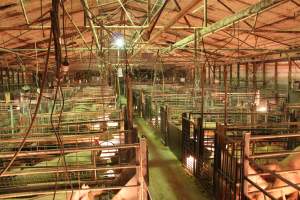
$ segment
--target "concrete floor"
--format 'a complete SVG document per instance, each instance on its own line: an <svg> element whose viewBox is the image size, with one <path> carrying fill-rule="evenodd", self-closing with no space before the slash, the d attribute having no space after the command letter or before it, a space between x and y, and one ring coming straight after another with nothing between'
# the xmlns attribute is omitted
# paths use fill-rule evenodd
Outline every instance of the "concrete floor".
<svg viewBox="0 0 300 200"><path fill-rule="evenodd" d="M179 161L169 148L163 145L160 140L157 136L152 128L142 119L136 119L135 122L138 125L139 133L144 135L148 138L149 158L149 170L150 188L151 196L153 200L208 200L213 198L209 198L208 193L200 186L202 185L197 184L195 179L187 174Z"/></svg>

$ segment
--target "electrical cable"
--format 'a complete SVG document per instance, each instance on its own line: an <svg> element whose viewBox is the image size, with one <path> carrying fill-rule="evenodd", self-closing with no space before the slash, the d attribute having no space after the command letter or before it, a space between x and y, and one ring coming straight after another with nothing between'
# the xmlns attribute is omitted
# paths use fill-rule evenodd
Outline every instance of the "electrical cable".
<svg viewBox="0 0 300 200"><path fill-rule="evenodd" d="M20 153L26 142L26 140L29 135L34 122L36 118L41 101L42 97L42 92L43 94L44 87L46 80L48 69L49 60L51 44L52 36L52 32L50 32L50 37L48 46L48 50L46 58L45 68L44 70L42 82L41 87L40 94L38 98L37 104L29 126L21 143L18 149L8 164L0 173L0 177L5 173L6 173L9 168L11 167L18 155Z"/></svg>
<svg viewBox="0 0 300 200"><path fill-rule="evenodd" d="M62 78L61 73L61 54L60 35L59 14L58 16L60 1L58 0L53 0L52 4L51 17L51 24L53 27L52 32L53 30L53 35L55 50L56 71L56 75L57 85L55 91L54 100L51 112L50 118L50 122L53 130L57 139L58 144L60 148L60 152L61 156L63 159L63 163L65 170L65 177L69 183L72 191L71 194L71 199L73 195L73 186L70 178L68 173L68 169L65 156L64 149L64 145L59 131L60 127L61 118L64 106L64 98L63 93L60 86ZM55 128L53 121L53 115L55 108L56 103L58 94L58 90L61 90L62 104L58 121L57 125ZM56 181L54 194L52 199L55 199L56 189L57 185Z"/></svg>

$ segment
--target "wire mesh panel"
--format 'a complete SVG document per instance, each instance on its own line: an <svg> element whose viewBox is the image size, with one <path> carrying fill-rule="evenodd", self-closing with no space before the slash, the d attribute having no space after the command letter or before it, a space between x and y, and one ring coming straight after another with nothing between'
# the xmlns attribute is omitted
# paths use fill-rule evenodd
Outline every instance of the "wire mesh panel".
<svg viewBox="0 0 300 200"><path fill-rule="evenodd" d="M182 162L184 166L191 174L195 175L196 173L196 162L197 162L195 158L195 143L193 131L191 131L191 122L188 118L187 113L183 113L182 118Z"/></svg>
<svg viewBox="0 0 300 200"><path fill-rule="evenodd" d="M160 124L161 124L160 129L162 140L165 145L168 145L168 137L169 139L168 132L168 108L166 106L162 106L160 110L161 119Z"/></svg>
<svg viewBox="0 0 300 200"><path fill-rule="evenodd" d="M215 141L214 167L214 192L216 199L221 200L237 200L242 199L242 191L240 187L240 184L242 180L242 167L240 158L243 153L243 150L241 140L235 140L225 136L225 126L218 126Z"/></svg>

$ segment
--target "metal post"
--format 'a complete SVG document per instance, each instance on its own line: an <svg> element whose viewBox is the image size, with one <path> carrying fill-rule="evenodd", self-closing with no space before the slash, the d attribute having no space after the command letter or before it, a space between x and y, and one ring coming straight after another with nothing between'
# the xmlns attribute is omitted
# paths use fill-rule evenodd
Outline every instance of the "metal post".
<svg viewBox="0 0 300 200"><path fill-rule="evenodd" d="M263 86L265 89L266 85L266 65L264 61L263 63Z"/></svg>
<svg viewBox="0 0 300 200"><path fill-rule="evenodd" d="M245 83L247 91L248 89L248 84L249 76L249 72L248 63L246 63L245 70L246 75L245 73L246 78Z"/></svg>
<svg viewBox="0 0 300 200"><path fill-rule="evenodd" d="M219 69L219 83L221 86L222 81L221 83L222 76L221 72L222 66L220 64Z"/></svg>
<svg viewBox="0 0 300 200"><path fill-rule="evenodd" d="M4 81L3 74L3 70L4 69L0 68L0 77L1 87L1 91L4 91Z"/></svg>
<svg viewBox="0 0 300 200"><path fill-rule="evenodd" d="M207 8L207 0L204 0L203 5L204 3L203 16L203 27L207 27L207 15L208 17Z"/></svg>
<svg viewBox="0 0 300 200"><path fill-rule="evenodd" d="M239 89L240 85L240 63L237 63L237 86Z"/></svg>
<svg viewBox="0 0 300 200"><path fill-rule="evenodd" d="M6 82L7 86L7 90L10 90L10 75L9 70L7 67L6 70L7 84Z"/></svg>
<svg viewBox="0 0 300 200"><path fill-rule="evenodd" d="M289 65L288 72L288 103L292 102L291 101L291 97L292 83L292 62L290 58L288 64Z"/></svg>
<svg viewBox="0 0 300 200"><path fill-rule="evenodd" d="M250 167L248 157L249 159L250 153L250 138L251 134L252 133L248 132L243 135L244 143L244 149L243 170L243 192L246 197L248 196L248 181L244 178L248 176L248 172L249 168Z"/></svg>
<svg viewBox="0 0 300 200"><path fill-rule="evenodd" d="M232 71L232 64L230 64L229 67L230 72L229 72L230 86L232 86L232 83L233 79L232 81L233 76Z"/></svg>
<svg viewBox="0 0 300 200"><path fill-rule="evenodd" d="M12 134L14 134L14 116L13 107L13 103L12 102L8 103L11 105L9 105L10 111L10 118L11 124Z"/></svg>
<svg viewBox="0 0 300 200"><path fill-rule="evenodd" d="M148 178L148 154L147 145L147 141L145 138L141 138L140 141L140 147L138 151L140 153L136 154L139 156L140 170L138 174L138 178L140 185L139 199L142 200L147 200L148 198L147 186Z"/></svg>
<svg viewBox="0 0 300 200"><path fill-rule="evenodd" d="M128 129L132 129L133 127L133 112L132 91L131 78L129 74L126 74L126 86L127 102L127 119Z"/></svg>
<svg viewBox="0 0 300 200"><path fill-rule="evenodd" d="M227 107L228 95L227 80L227 68L228 67L224 66L224 91L225 95L224 100L224 125L227 125Z"/></svg>
<svg viewBox="0 0 300 200"><path fill-rule="evenodd" d="M257 88L257 86L256 73L257 69L257 65L254 61L253 63L253 81L252 79L253 83L253 88L255 92Z"/></svg>
<svg viewBox="0 0 300 200"><path fill-rule="evenodd" d="M275 75L274 73L275 80L273 81L275 81L274 85L275 83L274 87L275 85L274 91L275 89L276 98L275 96L276 100L275 98L276 102L277 105L278 101L278 62L275 62L275 70L274 71Z"/></svg>

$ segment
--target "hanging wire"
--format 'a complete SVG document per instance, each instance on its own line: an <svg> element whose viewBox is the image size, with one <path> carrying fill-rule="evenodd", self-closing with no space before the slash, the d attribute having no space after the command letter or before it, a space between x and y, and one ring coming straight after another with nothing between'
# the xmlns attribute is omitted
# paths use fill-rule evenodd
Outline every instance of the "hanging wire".
<svg viewBox="0 0 300 200"><path fill-rule="evenodd" d="M6 167L1 171L0 176L0 177L5 173L7 172L14 162L18 155L21 151L24 146L32 128L32 127L37 115L39 107L41 103L42 96L44 89L45 84L48 70L49 59L50 53L51 44L52 34L52 30L50 33L50 37L48 45L48 49L47 53L45 66L43 76L40 93L38 98L34 113L33 113L30 124L26 132L20 145L18 149L15 153Z"/></svg>
<svg viewBox="0 0 300 200"><path fill-rule="evenodd" d="M65 177L69 183L72 192L71 193L71 199L73 195L73 185L70 178L68 171L68 168L65 156L64 149L64 145L62 137L60 133L60 126L62 115L62 114L64 107L64 96L62 90L61 85L60 85L63 78L61 74L61 67L62 63L61 58L62 55L60 41L60 36L59 13L59 9L60 1L58 0L53 0L52 4L51 17L51 23L54 42L55 50L56 71L55 76L56 74L57 85L55 91L54 99L51 112L50 118L50 122L58 143L60 150L60 154L62 158L63 164L65 171ZM53 115L55 108L58 96L58 91L60 91L62 100L62 103L58 120L56 127L54 126L53 119ZM55 199L57 183L56 181L55 185L55 189L53 197L53 199ZM65 29L63 26L63 30ZM64 22L63 25L65 25Z"/></svg>

